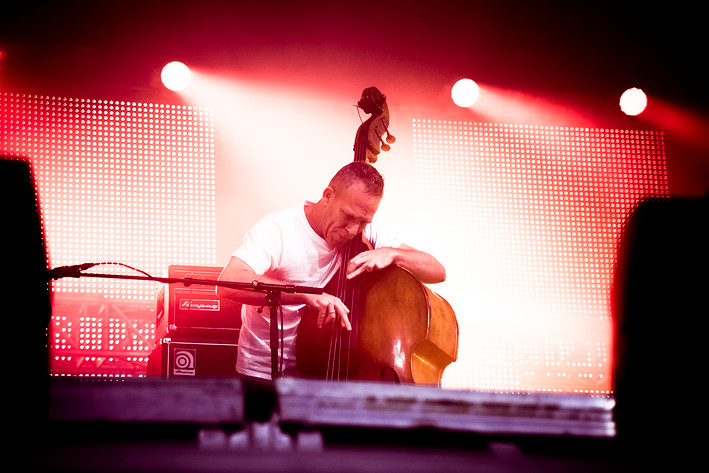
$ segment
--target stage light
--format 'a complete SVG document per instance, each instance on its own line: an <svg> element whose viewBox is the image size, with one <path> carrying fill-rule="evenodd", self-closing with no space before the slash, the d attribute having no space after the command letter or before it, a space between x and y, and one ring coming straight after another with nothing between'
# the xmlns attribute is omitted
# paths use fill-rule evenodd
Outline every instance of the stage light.
<svg viewBox="0 0 709 473"><path fill-rule="evenodd" d="M645 109L647 105L647 98L645 94L641 89L635 88L628 89L621 95L619 103L621 110L627 115L632 116L636 116L642 113Z"/></svg>
<svg viewBox="0 0 709 473"><path fill-rule="evenodd" d="M161 78L165 87L173 91L180 91L185 89L189 85L191 73L188 67L184 63L177 61L173 61L164 66L161 73Z"/></svg>
<svg viewBox="0 0 709 473"><path fill-rule="evenodd" d="M473 106L477 101L479 97L479 86L471 79L464 78L457 81L453 86L451 90L451 97L454 103L460 107L465 108Z"/></svg>

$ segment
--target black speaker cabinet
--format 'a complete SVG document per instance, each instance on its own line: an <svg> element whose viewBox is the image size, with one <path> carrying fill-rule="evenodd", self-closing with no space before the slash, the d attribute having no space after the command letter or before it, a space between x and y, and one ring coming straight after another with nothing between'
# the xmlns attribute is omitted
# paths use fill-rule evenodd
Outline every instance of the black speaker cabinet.
<svg viewBox="0 0 709 473"><path fill-rule="evenodd" d="M237 354L237 345L236 341L221 340L198 341L192 340L174 340L167 337L162 339L152 354L148 370L148 376L159 376L165 379L179 379L205 377L237 377L235 369Z"/></svg>

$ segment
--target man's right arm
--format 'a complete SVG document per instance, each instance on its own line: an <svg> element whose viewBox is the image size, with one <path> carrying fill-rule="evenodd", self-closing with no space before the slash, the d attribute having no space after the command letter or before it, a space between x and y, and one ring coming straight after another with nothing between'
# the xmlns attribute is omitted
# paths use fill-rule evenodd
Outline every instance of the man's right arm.
<svg viewBox="0 0 709 473"><path fill-rule="evenodd" d="M281 303L285 305L304 304L309 308L318 311L318 325L321 327L326 318L334 318L339 317L344 328L351 331L351 326L348 318L349 310L338 298L329 294L303 294L281 293ZM254 281L271 284L284 284L284 282L258 274L245 262L236 256L232 256L220 274L219 281L243 283L250 284ZM260 292L217 286L217 297L234 300L242 304L257 306L263 306L265 302L265 295Z"/></svg>
<svg viewBox="0 0 709 473"><path fill-rule="evenodd" d="M253 281L257 280L261 282L274 282L272 281L267 281L268 278L256 274L250 266L238 257L232 256L227 264L223 269L219 277L219 281L241 283L250 285ZM217 286L217 294L219 298L225 298L234 300L242 304L260 306L264 304L264 294L249 290L242 290L221 286Z"/></svg>

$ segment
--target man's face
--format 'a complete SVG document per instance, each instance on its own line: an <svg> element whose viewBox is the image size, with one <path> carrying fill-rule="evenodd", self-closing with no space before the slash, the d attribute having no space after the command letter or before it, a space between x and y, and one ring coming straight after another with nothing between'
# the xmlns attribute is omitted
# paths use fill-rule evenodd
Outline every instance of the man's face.
<svg viewBox="0 0 709 473"><path fill-rule="evenodd" d="M329 186L323 194L326 204L322 227L323 237L331 247L340 246L348 242L364 229L367 224L371 222L382 198L368 194L363 185L358 183L348 188L335 190Z"/></svg>

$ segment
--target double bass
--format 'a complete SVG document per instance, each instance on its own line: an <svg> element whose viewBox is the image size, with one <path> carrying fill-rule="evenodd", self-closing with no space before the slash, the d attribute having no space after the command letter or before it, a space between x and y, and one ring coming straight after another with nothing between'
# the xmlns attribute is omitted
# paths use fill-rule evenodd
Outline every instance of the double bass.
<svg viewBox="0 0 709 473"><path fill-rule="evenodd" d="M333 381L372 381L440 385L444 368L457 359L458 341L458 325L454 311L447 301L424 285L408 271L396 265L360 275L352 280L346 278L347 261L361 252L372 248L360 234L343 247L340 270L324 290L340 298L350 310L351 331L346 330L330 318L318 329L316 311L306 311L299 325L296 343L296 358L300 377ZM375 86L364 89L357 106L371 116L358 127L354 145L354 160L375 163L381 150L388 151L395 138L389 132L389 112L385 97Z"/></svg>

